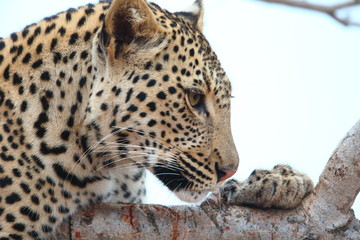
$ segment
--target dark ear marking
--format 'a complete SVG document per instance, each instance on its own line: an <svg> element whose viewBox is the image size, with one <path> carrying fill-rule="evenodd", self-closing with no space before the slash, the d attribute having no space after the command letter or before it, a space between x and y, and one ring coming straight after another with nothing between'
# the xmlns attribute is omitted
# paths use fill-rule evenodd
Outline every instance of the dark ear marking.
<svg viewBox="0 0 360 240"><path fill-rule="evenodd" d="M203 1L201 0L196 0L189 11L183 11L174 13L180 18L184 20L200 30L201 31L202 31L203 25L203 17L204 13L203 6Z"/></svg>
<svg viewBox="0 0 360 240"><path fill-rule="evenodd" d="M109 45L110 41L109 35L106 31L105 26L105 24L104 24L101 30L100 37L100 42L103 47L107 47Z"/></svg>
<svg viewBox="0 0 360 240"><path fill-rule="evenodd" d="M165 31L162 27L156 20L154 15L144 0L113 0L105 20L103 34L103 42L108 44L107 51L113 54L112 58L117 60L120 55L125 56L132 53L136 53L140 50L147 50L156 47L162 43L165 35Z"/></svg>

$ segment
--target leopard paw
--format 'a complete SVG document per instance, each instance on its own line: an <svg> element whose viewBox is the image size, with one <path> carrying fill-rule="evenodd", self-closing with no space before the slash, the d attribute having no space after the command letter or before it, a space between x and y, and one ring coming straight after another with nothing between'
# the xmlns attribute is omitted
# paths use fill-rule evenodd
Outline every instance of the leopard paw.
<svg viewBox="0 0 360 240"><path fill-rule="evenodd" d="M294 170L289 165L277 165L271 170L254 170L248 178L243 182L241 182L234 180L227 181L220 189L220 193L223 200L224 200L229 204L249 206L253 206L263 208L278 208L287 209L294 208L300 204L304 197L308 195L313 189L313 184L311 180L307 175Z"/></svg>

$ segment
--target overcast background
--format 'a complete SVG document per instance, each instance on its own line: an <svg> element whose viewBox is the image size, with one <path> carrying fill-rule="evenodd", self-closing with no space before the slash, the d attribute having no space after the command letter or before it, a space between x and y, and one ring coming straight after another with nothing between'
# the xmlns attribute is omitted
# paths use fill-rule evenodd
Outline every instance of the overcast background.
<svg viewBox="0 0 360 240"><path fill-rule="evenodd" d="M328 159L341 139L360 117L360 28L343 26L323 14L279 5L268 4L252 0L245 1L235 0L205 0L205 18L204 33L216 52L233 84L232 119L233 134L240 157L240 166L235 178L244 179L256 168L270 168L279 163L286 163L301 171L306 172L316 183ZM25 26L70 7L74 7L97 1L79 0L0 0L0 37L7 37L10 33L19 31ZM175 197L152 178L148 183L149 203L182 204ZM190 0L158 0L154 2L171 11L178 11L186 8L194 1ZM358 197L353 207L358 218L360 214L360 201ZM325 4L344 2L340 0L316 0L312 1ZM360 9L351 12L351 17L360 19ZM340 14L347 14L346 10Z"/></svg>

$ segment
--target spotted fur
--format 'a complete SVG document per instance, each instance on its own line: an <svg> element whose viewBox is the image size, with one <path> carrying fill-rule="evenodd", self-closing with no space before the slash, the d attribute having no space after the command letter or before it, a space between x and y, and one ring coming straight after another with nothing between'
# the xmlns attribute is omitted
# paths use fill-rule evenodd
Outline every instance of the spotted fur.
<svg viewBox="0 0 360 240"><path fill-rule="evenodd" d="M142 202L146 192L144 185L145 169L150 170L172 191L180 198L190 202L201 201L210 191L214 191L228 178L234 174L238 166L238 157L230 129L230 109L231 85L214 52L201 32L203 11L201 1L197 0L191 12L171 13L152 3L148 3L143 0L115 0L68 10L28 26L22 31L0 40L0 240L45 239L52 235L59 224L84 206L101 201Z"/></svg>
<svg viewBox="0 0 360 240"><path fill-rule="evenodd" d="M171 13L152 3L146 3L142 0L116 0L65 11L29 26L22 31L0 40L0 141L1 145L0 164L0 239L41 239L51 235L61 222L82 207L100 201L141 202L145 195L144 180L144 168L149 169L171 190L186 201L199 201L228 177L237 169L238 159L230 131L229 119L231 89L230 84L216 56L201 32L202 14L201 2L197 1L193 12Z"/></svg>

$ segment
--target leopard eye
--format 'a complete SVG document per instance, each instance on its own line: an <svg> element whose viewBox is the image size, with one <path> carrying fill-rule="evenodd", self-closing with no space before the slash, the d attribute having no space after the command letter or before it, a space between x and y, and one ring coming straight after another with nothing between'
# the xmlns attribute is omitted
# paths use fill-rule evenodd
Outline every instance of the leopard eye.
<svg viewBox="0 0 360 240"><path fill-rule="evenodd" d="M202 94L194 93L189 93L188 96L190 105L195 108L200 105L203 100L203 96Z"/></svg>

